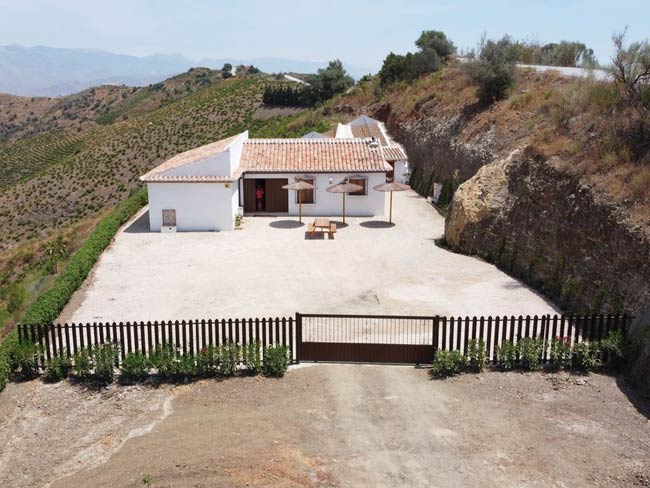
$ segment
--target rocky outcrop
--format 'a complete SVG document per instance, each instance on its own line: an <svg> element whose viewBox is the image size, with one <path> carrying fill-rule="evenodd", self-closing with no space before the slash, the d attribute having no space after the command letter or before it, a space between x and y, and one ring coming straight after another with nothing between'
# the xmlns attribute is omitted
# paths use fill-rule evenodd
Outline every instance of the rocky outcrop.
<svg viewBox="0 0 650 488"><path fill-rule="evenodd" d="M529 148L514 150L510 155L480 168L474 176L461 185L456 191L446 223L445 235L447 244L456 251L480 256L545 292L565 309L583 313L601 313L625 311L637 317L630 332L639 343L638 355L650 357L648 327L650 320L650 243L641 232L636 233L624 224L615 206L598 201L591 188L583 184L578 177L557 169L553 162L546 160ZM637 364L636 373L650 382L650 362L646 358Z"/></svg>

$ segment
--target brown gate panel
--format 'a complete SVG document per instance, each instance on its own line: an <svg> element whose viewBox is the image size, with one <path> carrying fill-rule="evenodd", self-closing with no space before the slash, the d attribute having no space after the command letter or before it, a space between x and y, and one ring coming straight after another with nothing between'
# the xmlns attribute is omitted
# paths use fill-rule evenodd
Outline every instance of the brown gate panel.
<svg viewBox="0 0 650 488"><path fill-rule="evenodd" d="M255 196L256 184L256 179L244 179L244 212L256 212L256 200Z"/></svg>
<svg viewBox="0 0 650 488"><path fill-rule="evenodd" d="M432 362L434 353L432 345L381 344L341 343L310 342L302 342L300 350L300 360L309 361L359 362L404 363L426 364Z"/></svg>
<svg viewBox="0 0 650 488"><path fill-rule="evenodd" d="M275 178L273 179L265 179L265 184L266 188L265 193L265 200L266 206L265 210L268 212L288 212L288 190L281 187L288 184L288 179L283 179Z"/></svg>

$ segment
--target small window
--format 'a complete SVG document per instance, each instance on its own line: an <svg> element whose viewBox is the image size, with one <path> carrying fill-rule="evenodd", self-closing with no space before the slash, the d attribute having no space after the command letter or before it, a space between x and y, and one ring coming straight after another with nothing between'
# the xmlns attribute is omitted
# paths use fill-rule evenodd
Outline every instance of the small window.
<svg viewBox="0 0 650 488"><path fill-rule="evenodd" d="M175 227L176 225L176 211L173 209L164 209L166 210L162 210L162 215L163 227Z"/></svg>
<svg viewBox="0 0 650 488"><path fill-rule="evenodd" d="M352 184L358 185L362 187L362 189L358 191L349 193L349 195L356 196L363 196L367 195L367 179L363 178L351 178L347 181Z"/></svg>
<svg viewBox="0 0 650 488"><path fill-rule="evenodd" d="M303 204L314 204L314 189L309 190L305 189L304 190L296 191L296 205L300 202ZM315 180L312 178L301 178L300 180L315 186Z"/></svg>

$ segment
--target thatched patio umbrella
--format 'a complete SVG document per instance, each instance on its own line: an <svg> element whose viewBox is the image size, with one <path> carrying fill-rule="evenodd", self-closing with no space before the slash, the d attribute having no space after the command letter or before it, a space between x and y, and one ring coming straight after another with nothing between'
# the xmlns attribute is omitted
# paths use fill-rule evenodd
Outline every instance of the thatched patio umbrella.
<svg viewBox="0 0 650 488"><path fill-rule="evenodd" d="M299 222L302 223L302 190L313 190L317 187L303 180L297 180L296 182L282 186L283 189L298 191L299 213Z"/></svg>
<svg viewBox="0 0 650 488"><path fill-rule="evenodd" d="M393 191L402 191L409 190L411 187L408 185L395 182L389 182L372 187L374 190L384 192L390 192L389 220L389 223L392 223L392 213Z"/></svg>
<svg viewBox="0 0 650 488"><path fill-rule="evenodd" d="M345 181L328 187L327 191L331 193L341 193L343 197L343 203L342 220L345 225L345 197L347 193L353 193L364 189L362 186L354 184Z"/></svg>

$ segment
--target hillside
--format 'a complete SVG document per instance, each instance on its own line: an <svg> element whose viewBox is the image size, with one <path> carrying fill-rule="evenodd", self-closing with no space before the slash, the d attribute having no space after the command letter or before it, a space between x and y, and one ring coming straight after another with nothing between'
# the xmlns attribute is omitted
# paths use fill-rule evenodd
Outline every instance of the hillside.
<svg viewBox="0 0 650 488"><path fill-rule="evenodd" d="M442 184L441 211L447 212L445 245L458 252L477 255L535 287L566 310L598 314L622 310L637 316L632 336L646 342L646 354L650 355L650 341L644 335L650 315L650 153L635 154L621 137L617 129L626 124L625 114L619 113L613 85L592 80L564 78L557 74L518 69L516 85L507 98L486 107L477 102L476 90L463 70L453 65L437 73L381 90L375 80L334 101L331 112L343 109L369 113L385 121L390 132L406 147L412 171L411 184L422 196L434 195L434 183ZM637 371L640 377L650 372L650 360L645 360Z"/></svg>
<svg viewBox="0 0 650 488"><path fill-rule="evenodd" d="M15 285L27 290L26 298L19 307L21 311L52 281L51 255L60 253L62 262L77 248L103 215L141 186L138 177L164 160L178 153L247 129L255 136L297 136L311 130L326 130L330 128L311 116L309 111L263 108L261 102L263 90L268 83L280 83L265 74L238 76L223 81L220 72L199 68L150 87L135 89L127 87L100 87L57 100L48 107L46 99L14 99L13 104L41 109L37 124L25 118L7 131L9 139L0 143L0 224L4 231L0 236L0 331L9 317L7 309Z"/></svg>

